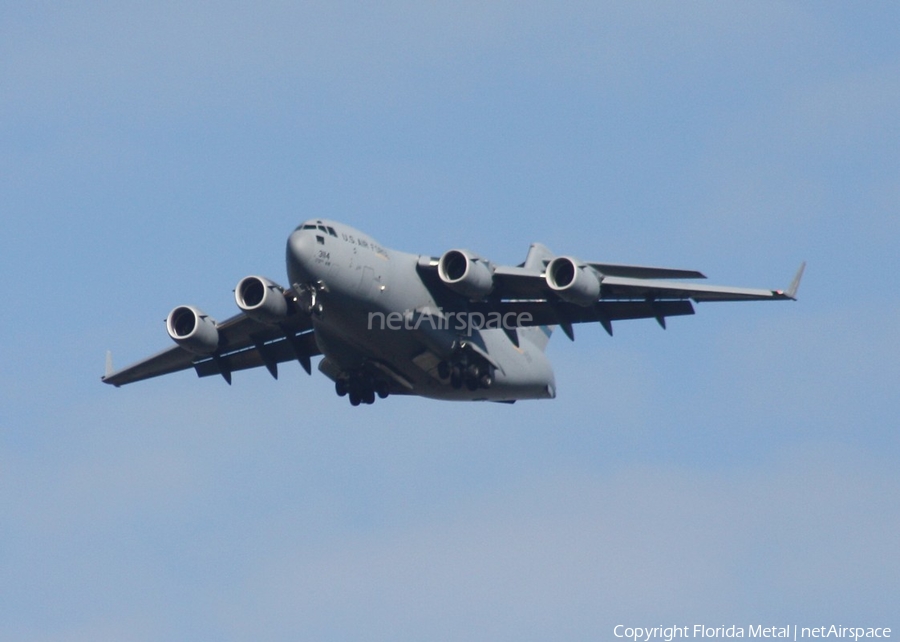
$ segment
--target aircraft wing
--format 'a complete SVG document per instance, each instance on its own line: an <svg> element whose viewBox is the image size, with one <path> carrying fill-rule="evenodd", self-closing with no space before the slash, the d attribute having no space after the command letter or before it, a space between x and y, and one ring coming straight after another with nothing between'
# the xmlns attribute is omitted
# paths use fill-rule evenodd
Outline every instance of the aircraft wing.
<svg viewBox="0 0 900 642"><path fill-rule="evenodd" d="M102 382L117 386L192 368L202 377L220 373L230 384L232 372L264 365L273 376L277 378L277 364L297 359L307 372L311 372L310 357L321 354L316 344L309 317L298 312L288 317L279 324L268 324L257 321L242 313L218 324L219 338L219 348L212 355L198 355L176 345L117 371L113 371L109 364Z"/></svg>
<svg viewBox="0 0 900 642"><path fill-rule="evenodd" d="M697 284L678 283L673 281L606 276L601 281L601 300L631 300L636 299L669 300L675 299L682 300L690 299L696 302L711 301L725 301L794 299L781 290L771 290Z"/></svg>
<svg viewBox="0 0 900 642"><path fill-rule="evenodd" d="M653 317L665 328L665 317L695 314L692 302L766 300L794 300L806 263L801 265L788 290L776 290L713 285L685 282L675 279L706 279L702 273L690 270L598 263L586 263L587 267L595 274L600 283L599 295L593 303L581 305L565 301L548 285L545 271L537 267L496 266L493 270L493 290L484 300L467 304L470 310L485 313L529 313L530 319L517 315L521 325L561 325L570 336L572 323L599 322L611 335L612 321ZM428 272L435 261L420 262L420 273ZM431 280L433 290L440 282L435 276Z"/></svg>

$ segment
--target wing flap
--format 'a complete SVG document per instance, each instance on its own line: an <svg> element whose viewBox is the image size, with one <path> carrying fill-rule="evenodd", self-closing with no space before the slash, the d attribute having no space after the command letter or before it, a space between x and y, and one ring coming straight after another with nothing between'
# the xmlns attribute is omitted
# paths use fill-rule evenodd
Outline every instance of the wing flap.
<svg viewBox="0 0 900 642"><path fill-rule="evenodd" d="M233 372L262 366L266 366L273 375L277 377L276 364L296 360L302 361L320 353L312 331L289 338L283 338L216 356L199 359L192 364L199 377L204 377L219 374L227 377Z"/></svg>
<svg viewBox="0 0 900 642"><path fill-rule="evenodd" d="M543 272L533 268L503 266L494 270L494 297L504 299L552 299L556 298L553 292L547 284ZM652 282L656 279L706 279L705 275L697 271L666 268L599 263L589 263L591 267L598 271L604 285L608 283L613 284L643 285ZM670 298L690 298L676 296ZM624 288L620 287L617 291L621 292ZM701 289L709 286L697 286ZM673 284L677 287L682 284Z"/></svg>
<svg viewBox="0 0 900 642"><path fill-rule="evenodd" d="M594 322L608 323L613 321L652 318L657 320L672 316L694 315L694 309L690 300L668 301L601 301L591 306L584 307L564 302L536 301L505 301L497 305L473 308L486 316L492 312L501 314L503 319L508 319L507 314L512 313L519 325L524 327Z"/></svg>
<svg viewBox="0 0 900 642"><path fill-rule="evenodd" d="M774 290L680 283L671 281L622 277L607 277L602 280L601 291L601 299L691 299L698 302L707 301L777 300L791 298L782 292Z"/></svg>
<svg viewBox="0 0 900 642"><path fill-rule="evenodd" d="M536 268L499 266L494 269L494 296L504 299L536 299L549 297L552 292L547 284L542 271Z"/></svg>
<svg viewBox="0 0 900 642"><path fill-rule="evenodd" d="M706 279L705 275L699 271L668 268L602 263L592 263L588 264L602 275L609 276L645 279Z"/></svg>

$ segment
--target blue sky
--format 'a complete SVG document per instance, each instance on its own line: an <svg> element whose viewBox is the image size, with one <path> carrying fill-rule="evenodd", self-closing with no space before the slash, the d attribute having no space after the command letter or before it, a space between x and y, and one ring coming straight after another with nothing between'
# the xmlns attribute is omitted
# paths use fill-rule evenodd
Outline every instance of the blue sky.
<svg viewBox="0 0 900 642"><path fill-rule="evenodd" d="M900 491L897 384L900 379L900 127L900 13L893 3L567 3L385 3L366 8L344 3L232 3L0 4L0 269L5 281L0 415L0 638L23 640L277 640L609 639L615 624L834 624L900 627L895 608L900 587ZM575 344L555 335L548 350L556 368L558 399L505 406L397 399L352 409L323 376L285 367L277 383L264 371L236 374L233 386L185 373L116 390L99 384L107 348L120 366L167 346L162 319L175 304L193 303L220 320L235 313L231 289L247 273L284 281L284 242L296 223L313 216L333 217L365 230L388 247L434 255L461 245L499 262L519 263L533 240L584 259L702 269L715 283L784 288L801 260L810 262L797 304L703 304L692 318L617 324L613 340L598 327L577 327Z"/></svg>

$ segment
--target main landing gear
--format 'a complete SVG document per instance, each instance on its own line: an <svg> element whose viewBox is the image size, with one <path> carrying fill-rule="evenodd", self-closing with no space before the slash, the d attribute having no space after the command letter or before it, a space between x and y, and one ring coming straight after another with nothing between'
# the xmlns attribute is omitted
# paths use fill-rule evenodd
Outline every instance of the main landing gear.
<svg viewBox="0 0 900 642"><path fill-rule="evenodd" d="M438 375L443 380L449 379L451 386L455 389L460 389L464 386L470 391L490 388L493 383L493 367L486 362L482 363L461 359L454 361L441 361L438 365Z"/></svg>
<svg viewBox="0 0 900 642"><path fill-rule="evenodd" d="M356 406L362 404L374 404L376 394L381 400L389 396L389 387L388 382L382 379L377 379L365 373L337 379L335 383L335 390L339 397L348 396L351 405Z"/></svg>

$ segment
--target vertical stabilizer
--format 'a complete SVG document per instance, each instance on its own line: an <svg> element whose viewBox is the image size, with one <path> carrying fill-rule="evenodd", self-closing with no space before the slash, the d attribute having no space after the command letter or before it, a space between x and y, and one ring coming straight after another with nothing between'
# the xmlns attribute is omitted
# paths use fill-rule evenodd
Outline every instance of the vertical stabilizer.
<svg viewBox="0 0 900 642"><path fill-rule="evenodd" d="M542 244L538 243L533 243L530 247L524 263L523 267L543 272L550 260L555 259L555 254ZM534 326L532 327L522 327L518 328L519 335L543 351L546 347L555 326Z"/></svg>
<svg viewBox="0 0 900 642"><path fill-rule="evenodd" d="M543 271L549 261L556 257L545 245L538 243L533 243L530 247L525 261L523 267L531 269L535 269Z"/></svg>

